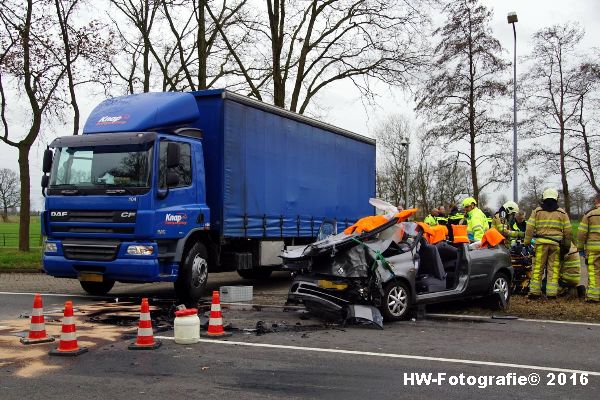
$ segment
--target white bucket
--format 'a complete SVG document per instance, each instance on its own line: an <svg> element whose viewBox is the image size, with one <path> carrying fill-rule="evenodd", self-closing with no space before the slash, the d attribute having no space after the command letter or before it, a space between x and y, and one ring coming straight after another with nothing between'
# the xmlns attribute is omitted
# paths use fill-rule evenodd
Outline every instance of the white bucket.
<svg viewBox="0 0 600 400"><path fill-rule="evenodd" d="M200 320L197 314L197 309L187 309L185 310L177 311L174 323L174 330L175 342L179 344L187 344L198 343L200 339Z"/></svg>

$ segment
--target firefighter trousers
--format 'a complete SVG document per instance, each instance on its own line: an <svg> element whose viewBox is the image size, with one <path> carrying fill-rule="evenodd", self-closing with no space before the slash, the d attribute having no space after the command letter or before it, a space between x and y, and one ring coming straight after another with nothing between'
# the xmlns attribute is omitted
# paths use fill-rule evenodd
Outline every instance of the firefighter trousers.
<svg viewBox="0 0 600 400"><path fill-rule="evenodd" d="M542 280L545 272L546 278L546 296L556 296L558 291L558 284L560 264L559 256L560 254L560 248L558 245L550 244L535 244L535 256L533 269L530 282L530 289L529 293L535 295L541 295Z"/></svg>
<svg viewBox="0 0 600 400"><path fill-rule="evenodd" d="M588 269L589 281L587 292L587 300L596 301L600 301L600 252L592 252L588 251L587 256L587 265Z"/></svg>

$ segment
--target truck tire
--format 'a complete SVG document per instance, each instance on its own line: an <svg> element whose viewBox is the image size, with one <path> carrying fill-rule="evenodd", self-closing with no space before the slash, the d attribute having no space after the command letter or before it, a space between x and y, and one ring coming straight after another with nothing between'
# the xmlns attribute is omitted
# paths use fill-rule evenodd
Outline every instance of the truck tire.
<svg viewBox="0 0 600 400"><path fill-rule="evenodd" d="M245 279L252 279L257 280L262 279L266 279L270 277L273 271L269 268L252 268L254 269L237 270L238 274Z"/></svg>
<svg viewBox="0 0 600 400"><path fill-rule="evenodd" d="M195 307L200 299L203 293L207 283L208 273L208 259L206 247L201 243L196 243L189 249L180 265L177 279L174 283L175 292L179 300L187 306Z"/></svg>
<svg viewBox="0 0 600 400"><path fill-rule="evenodd" d="M80 281L81 286L88 294L98 296L106 295L113 287L116 281L113 280L105 280L102 282L94 282Z"/></svg>

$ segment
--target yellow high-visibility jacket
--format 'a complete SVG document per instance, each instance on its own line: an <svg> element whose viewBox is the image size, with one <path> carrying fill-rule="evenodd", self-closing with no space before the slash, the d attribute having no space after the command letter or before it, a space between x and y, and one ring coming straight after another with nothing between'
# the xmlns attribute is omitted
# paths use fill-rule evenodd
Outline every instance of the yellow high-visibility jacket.
<svg viewBox="0 0 600 400"><path fill-rule="evenodd" d="M584 250L594 252L600 252L600 206L599 206L585 214L579 226L577 234L577 246L580 251Z"/></svg>
<svg viewBox="0 0 600 400"><path fill-rule="evenodd" d="M436 219L437 218L430 214L424 219L424 222L430 226L434 226L438 225L438 223Z"/></svg>
<svg viewBox="0 0 600 400"><path fill-rule="evenodd" d="M486 215L479 208L475 207L475 208L468 212L466 216L467 220L467 230L470 240L477 241L481 240L484 234L489 228L489 224Z"/></svg>
<svg viewBox="0 0 600 400"><path fill-rule="evenodd" d="M569 248L571 244L571 224L568 215L561 207L554 211L544 211L541 207L537 207L532 213L527 223L524 244L527 245L531 244L532 237L536 239L536 243L543 244L560 245L565 248Z"/></svg>
<svg viewBox="0 0 600 400"><path fill-rule="evenodd" d="M517 229L514 229L514 223L511 227L510 222L507 218L502 218L498 212L494 216L492 226L498 230L504 237L508 239L506 243L510 243L510 240L515 240L520 238L524 238L524 233Z"/></svg>

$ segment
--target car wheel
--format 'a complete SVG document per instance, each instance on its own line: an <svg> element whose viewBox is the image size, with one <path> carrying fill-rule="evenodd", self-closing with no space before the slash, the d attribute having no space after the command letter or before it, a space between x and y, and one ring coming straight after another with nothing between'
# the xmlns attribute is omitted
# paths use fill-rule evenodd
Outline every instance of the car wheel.
<svg viewBox="0 0 600 400"><path fill-rule="evenodd" d="M201 243L197 243L190 248L179 268L177 280L175 281L174 286L177 297L187 306L195 307L200 299L205 289L208 277L208 260L206 247Z"/></svg>
<svg viewBox="0 0 600 400"><path fill-rule="evenodd" d="M396 321L403 320L408 318L411 305L411 293L409 288L404 282L392 281L387 284L384 288L384 294L381 309L382 314L385 320L390 321Z"/></svg>
<svg viewBox="0 0 600 400"><path fill-rule="evenodd" d="M497 272L493 278L489 295L490 301L490 306L494 309L502 309L504 304L508 304L511 294L511 284L510 280L506 274L502 272ZM501 297L505 300L503 302L500 297Z"/></svg>
<svg viewBox="0 0 600 400"><path fill-rule="evenodd" d="M113 280L105 280L102 282L94 282L80 281L81 286L88 294L98 296L106 295L113 287L116 281Z"/></svg>
<svg viewBox="0 0 600 400"><path fill-rule="evenodd" d="M237 271L240 277L244 278L245 279L266 279L270 277L272 273L272 270L268 268L252 268L254 269L249 269L239 270Z"/></svg>

